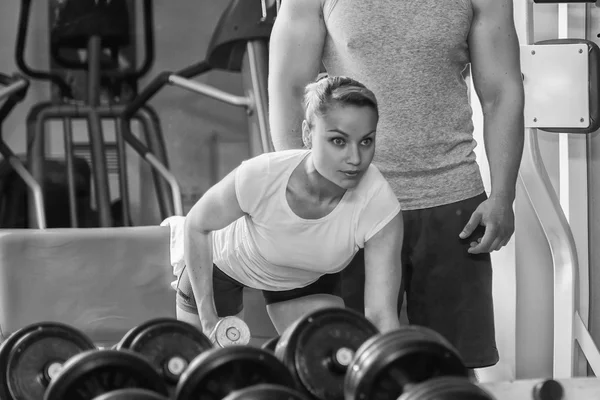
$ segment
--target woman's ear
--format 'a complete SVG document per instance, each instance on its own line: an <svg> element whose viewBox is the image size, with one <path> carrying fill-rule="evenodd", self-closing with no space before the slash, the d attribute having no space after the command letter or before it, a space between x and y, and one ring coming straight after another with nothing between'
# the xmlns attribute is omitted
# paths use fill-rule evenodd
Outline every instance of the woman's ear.
<svg viewBox="0 0 600 400"><path fill-rule="evenodd" d="M312 133L309 125L307 121L303 119L302 126L302 139L304 144L307 149L311 149L312 145Z"/></svg>

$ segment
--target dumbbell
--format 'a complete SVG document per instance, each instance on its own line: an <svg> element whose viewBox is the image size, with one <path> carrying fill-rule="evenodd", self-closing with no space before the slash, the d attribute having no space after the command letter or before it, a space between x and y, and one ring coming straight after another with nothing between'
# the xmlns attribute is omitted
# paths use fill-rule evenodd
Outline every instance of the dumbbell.
<svg viewBox="0 0 600 400"><path fill-rule="evenodd" d="M233 316L227 316L219 320L215 327L209 335L209 338L214 345L221 348L236 345L248 345L251 338L250 330L246 323L240 318Z"/></svg>
<svg viewBox="0 0 600 400"><path fill-rule="evenodd" d="M173 394L181 375L193 359L205 351L213 348L213 343L196 327L185 322L170 318L157 318L145 322L129 330L121 339L113 349L118 350L130 350L143 356L158 371L169 390L169 394Z"/></svg>
<svg viewBox="0 0 600 400"><path fill-rule="evenodd" d="M174 400L189 400L202 399L221 400L237 391L261 384L272 384L290 388L294 388L294 380L290 372L282 362L276 358L274 354L266 350L249 346L232 346L221 348L216 347L201 354L195 358L181 376L175 392Z"/></svg>
<svg viewBox="0 0 600 400"><path fill-rule="evenodd" d="M412 390L413 386L438 377L457 377L468 382L468 371L456 349L442 336L429 328L414 325L374 336L365 342L358 350L348 368L344 384L345 400L353 400L379 398L386 399L395 399ZM410 397L411 400L419 397Z"/></svg>
<svg viewBox="0 0 600 400"><path fill-rule="evenodd" d="M0 346L0 399L5 400L23 399L30 400L39 400L43 399L48 387L61 372L65 363L73 357L86 351L95 350L95 345L85 334L73 327L61 323L44 321L26 326L12 333Z"/></svg>
<svg viewBox="0 0 600 400"><path fill-rule="evenodd" d="M297 320L282 333L276 344L274 354L290 371L294 379L296 388L312 399L343 399L344 391L344 379L355 353L364 342L379 333L376 327L364 316L352 310L343 308L326 308L317 310Z"/></svg>
<svg viewBox="0 0 600 400"><path fill-rule="evenodd" d="M457 377L438 377L420 383L415 385L397 399L400 400L494 400L493 396L485 390L469 380Z"/></svg>
<svg viewBox="0 0 600 400"><path fill-rule="evenodd" d="M74 356L65 362L57 376L51 381L44 395L43 400L88 400L106 395L110 399L111 393L124 389L140 389L156 393L163 398L168 396L168 389L161 376L154 366L141 355L129 350L108 350L88 350Z"/></svg>
<svg viewBox="0 0 600 400"><path fill-rule="evenodd" d="M298 391L280 385L268 384L259 384L233 392L222 400L311 400L311 399Z"/></svg>

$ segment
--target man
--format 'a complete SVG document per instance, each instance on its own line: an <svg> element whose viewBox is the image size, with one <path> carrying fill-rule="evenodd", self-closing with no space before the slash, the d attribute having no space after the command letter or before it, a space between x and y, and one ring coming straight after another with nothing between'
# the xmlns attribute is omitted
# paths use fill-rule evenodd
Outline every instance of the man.
<svg viewBox="0 0 600 400"><path fill-rule="evenodd" d="M498 360L494 328L490 253L506 245L515 229L512 207L523 144L523 88L520 70L519 45L514 26L512 0L284 0L272 33L270 45L269 90L271 133L276 150L301 147L302 88L316 77L322 63L330 75L345 75L361 81L375 92L380 104L380 119L375 163L390 183L402 206L405 233L402 245L403 279L410 323L427 326L441 333L458 349L468 368L480 368L496 364ZM464 73L469 64L475 89L481 102L484 116L484 140L491 171L491 194L486 196L474 152L472 115ZM364 281L364 263L359 254L345 271L343 285L346 305L365 312L361 300Z"/></svg>

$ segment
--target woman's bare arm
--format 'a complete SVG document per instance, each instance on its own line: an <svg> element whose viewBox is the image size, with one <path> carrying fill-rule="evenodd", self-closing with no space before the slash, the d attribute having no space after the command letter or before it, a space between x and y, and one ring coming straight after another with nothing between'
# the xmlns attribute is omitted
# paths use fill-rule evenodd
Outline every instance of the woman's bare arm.
<svg viewBox="0 0 600 400"><path fill-rule="evenodd" d="M398 316L397 304L402 276L401 254L403 235L403 220L400 211L390 222L365 243L365 315L383 332L399 328L400 324Z"/></svg>
<svg viewBox="0 0 600 400"><path fill-rule="evenodd" d="M212 232L223 228L246 214L241 209L236 196L235 181L235 169L219 182L207 191L191 209L186 218L184 233L184 257L200 318L204 332L211 332L218 320L214 302L212 279L213 256L212 251Z"/></svg>

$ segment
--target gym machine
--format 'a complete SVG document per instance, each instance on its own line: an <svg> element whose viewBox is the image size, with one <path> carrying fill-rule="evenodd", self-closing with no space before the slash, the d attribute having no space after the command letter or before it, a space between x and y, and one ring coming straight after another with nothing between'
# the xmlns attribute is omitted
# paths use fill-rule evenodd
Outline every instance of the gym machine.
<svg viewBox="0 0 600 400"><path fill-rule="evenodd" d="M32 176L43 188L46 128L46 122L52 120L63 121L66 166L68 179L71 226L78 227L74 187L72 125L74 118L87 120L95 198L98 212L98 224L102 227L113 226L102 120L114 120L118 163L119 187L122 204L122 224L128 225L130 220L127 179L125 160L125 144L129 144L152 168L161 217L182 213L180 190L174 175L168 170L167 157L158 117L155 111L146 104L139 104L134 113L128 115L128 120L135 119L140 122L146 141L146 145L132 134L130 129L122 130L121 117L129 101L125 91L117 92L125 87L130 89L129 97L134 95L135 82L149 71L154 59L153 17L151 0L143 0L145 58L138 69L132 70L119 66L119 53L132 42L129 24L130 15L126 0L112 1L78 0L50 1L50 9L56 11L50 34L51 59L59 66L73 70L86 71L86 90L84 95L78 95L64 78L56 72L36 70L27 65L24 54L32 0L22 0L16 44L16 62L21 71L30 78L50 81L56 87L58 100L39 103L32 107L27 118L27 158ZM38 228L44 227L43 218L39 211L44 208L38 195L30 199L30 221L35 221ZM100 100L102 88L107 95L105 101ZM86 59L82 60L77 56L86 50Z"/></svg>
<svg viewBox="0 0 600 400"><path fill-rule="evenodd" d="M552 323L552 377L556 379L588 376L588 366L595 376L600 374L600 353L590 332L590 277L588 184L589 142L591 135L600 125L600 82L598 75L600 64L600 50L594 42L586 39L586 32L575 32L576 28L568 25L573 19L573 6L586 15L592 5L566 3L594 3L590 1L567 2L522 0L515 2L515 19L521 45L521 62L526 98L524 114L525 120L525 137L523 157L519 174L516 207L516 220L527 217L523 212L530 206L533 210L549 246L552 268L546 270L552 273L553 288ZM543 340L535 332L540 329L539 321L532 323L526 315L540 314L533 293L539 290L524 283L531 272L531 259L520 258L523 264L517 264L517 297L520 301L517 311L517 347L524 336L535 335L538 341ZM558 39L534 41L534 3L555 3L558 11ZM540 140L547 131L558 137L558 190L554 189L540 149ZM520 245L526 253L545 250L535 244L529 232L522 235L516 230L517 253ZM522 343L523 363L528 349ZM579 25L585 27L585 16Z"/></svg>
<svg viewBox="0 0 600 400"><path fill-rule="evenodd" d="M248 118L251 157L273 149L269 132L267 92L268 44L279 1L269 4L269 0L232 0L222 14L212 35L204 60L184 68L176 72L166 71L159 74L125 109L122 114L121 124L123 132L128 132L129 128L128 120L159 91L166 85L173 85L246 110ZM220 70L242 74L245 95L238 96L192 79L212 70Z"/></svg>
<svg viewBox="0 0 600 400"><path fill-rule="evenodd" d="M0 153L14 171L23 181L30 190L35 200L37 224L43 230L46 226L46 222L42 188L29 172L24 164L18 156L16 156L5 141L0 130ZM0 101L4 101L0 110L0 126L17 104L25 98L29 88L29 81L23 77L16 74L11 77L4 74L0 74L0 84L4 86L0 91ZM16 204L12 205L5 205L5 207L20 206Z"/></svg>

